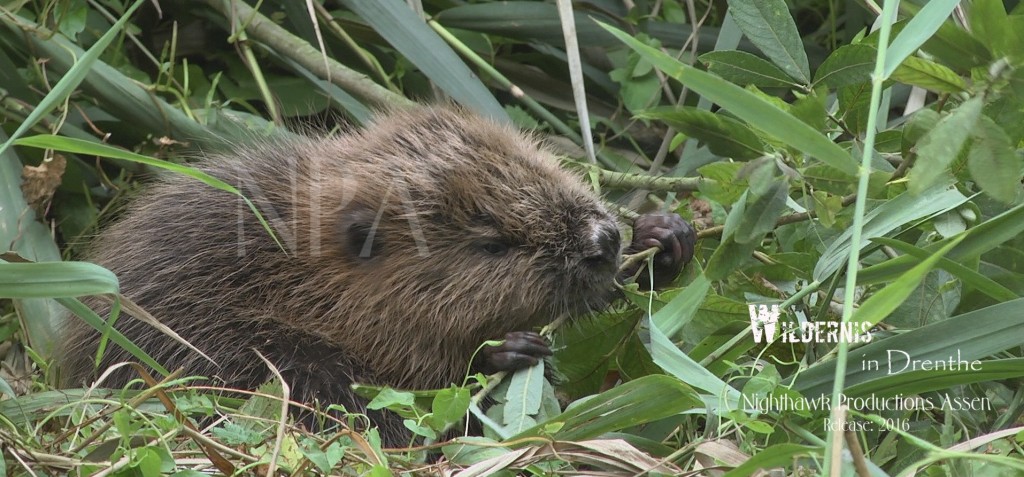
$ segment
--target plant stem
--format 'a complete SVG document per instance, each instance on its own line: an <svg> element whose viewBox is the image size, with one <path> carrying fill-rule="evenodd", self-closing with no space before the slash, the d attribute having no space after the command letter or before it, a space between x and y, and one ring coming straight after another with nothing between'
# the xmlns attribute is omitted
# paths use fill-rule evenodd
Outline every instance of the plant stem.
<svg viewBox="0 0 1024 477"><path fill-rule="evenodd" d="M359 46L356 42L341 26L321 4L317 2L312 2L317 14L327 25L329 30L345 43L378 78L390 90L400 94L400 91L391 81L388 75L381 66L377 59L370 54L367 50Z"/></svg>
<svg viewBox="0 0 1024 477"><path fill-rule="evenodd" d="M528 95L489 63L482 58L474 51L449 32L445 27L434 20L428 20L427 24L455 50L518 100L532 112L548 123L557 131L579 145L583 145L584 139L580 134L562 121L542 105ZM596 156L605 166L614 166L615 162L599 151Z"/></svg>
<svg viewBox="0 0 1024 477"><path fill-rule="evenodd" d="M684 193L695 191L702 185L715 185L715 180L697 177L654 177L644 174L635 174L610 171L594 167L587 167L588 172L597 173L599 182L602 186L618 189L639 189L655 191L662 191Z"/></svg>
<svg viewBox="0 0 1024 477"><path fill-rule="evenodd" d="M244 30L251 38L264 44L279 54L292 59L321 78L330 78L331 82L364 100L376 105L408 107L414 105L412 101L379 85L363 74L353 70L332 59L325 61L321 52L304 40L294 35L242 2L230 0L206 0L207 4L220 13L233 24L244 24Z"/></svg>
<svg viewBox="0 0 1024 477"><path fill-rule="evenodd" d="M443 39L459 53L468 60L499 85L520 101L529 109L553 126L559 133L568 137L578 144L582 144L582 138L578 133L533 99L469 47L463 43L435 20L428 20L428 24Z"/></svg>
<svg viewBox="0 0 1024 477"><path fill-rule="evenodd" d="M869 114L859 170L858 191L856 195L852 232L850 256L848 260L843 305L842 324L848 323L852 316L857 280L857 275L872 155L875 141L883 86L886 54L892 25L895 18L897 2L893 0L886 0L883 6L875 68L871 78L872 86ZM845 383L849 344L844 340L839 340L831 403L832 423L842 422L837 418L840 411L840 402ZM829 430L823 467L828 475L839 475L841 464L838 453L830 450L834 447L841 446L843 438L842 425Z"/></svg>
<svg viewBox="0 0 1024 477"><path fill-rule="evenodd" d="M257 60L248 41L248 37L243 29L232 34L232 38L235 38L235 43L241 50L243 54L245 63L249 70L265 103L268 113L275 124L279 126L283 124L283 120L277 107L276 100L271 91L267 83Z"/></svg>
<svg viewBox="0 0 1024 477"><path fill-rule="evenodd" d="M775 227L812 219L816 217L816 212L812 211L794 213L779 217L776 223ZM697 239L721 236L724 230L724 226L714 226L699 231L697 235ZM843 197L842 204L844 207L854 203L857 198L856 193ZM710 181L708 178L704 181Z"/></svg>

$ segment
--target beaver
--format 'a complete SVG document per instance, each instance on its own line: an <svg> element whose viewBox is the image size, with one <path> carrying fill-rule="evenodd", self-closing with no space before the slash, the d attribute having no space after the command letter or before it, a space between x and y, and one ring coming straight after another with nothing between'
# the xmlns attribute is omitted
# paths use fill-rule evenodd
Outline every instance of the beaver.
<svg viewBox="0 0 1024 477"><path fill-rule="evenodd" d="M179 174L161 176L127 207L120 219L96 236L87 257L117 274L124 294L211 358L216 365L139 320L122 317L115 327L166 367L215 378L230 388L253 389L274 377L255 352L273 362L290 386L292 400L343 405L348 411L366 413L389 445L409 442L399 416L370 410L349 385L363 383L413 389L442 388L461 381L468 368L487 373L530 366L551 353L546 342L530 329L563 314L576 315L605 307L614 296L621 247L618 223L591 189L560 165L536 138L448 104L388 112L367 128L335 136L256 140L201 160L196 167L235 186L256 205L276 233L280 246L238 197ZM650 214L639 217L629 249L663 248L655 257L655 285L673 278L692 257L695 237L691 225L675 214ZM79 319L68 321L61 361L65 383L80 385L94 377L98 333ZM114 345L103 354L99 370L133 357ZM124 366L110 375L105 385L125 385L134 375ZM502 346L484 347L472 364L472 356L485 340L504 339Z"/></svg>

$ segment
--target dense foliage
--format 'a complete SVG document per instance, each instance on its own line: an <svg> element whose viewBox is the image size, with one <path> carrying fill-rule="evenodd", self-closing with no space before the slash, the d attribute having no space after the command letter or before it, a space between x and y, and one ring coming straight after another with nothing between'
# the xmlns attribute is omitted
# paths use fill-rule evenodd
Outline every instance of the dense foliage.
<svg viewBox="0 0 1024 477"><path fill-rule="evenodd" d="M1024 192L1024 6L992 0L896 2L588 0L573 3L575 31L565 34L557 3L432 1L376 1L194 0L172 2L40 0L5 3L0 12L0 250L0 334L4 364L0 372L0 469L12 474L72 472L125 475L198 474L198 470L347 474L460 470L474 476L499 471L533 474L586 471L748 475L761 468L830 475L992 475L1024 471L1024 354ZM650 294L627 284L626 299L600 314L550 327L555 357L544 366L436 391L362 390L399 414L427 446L382 450L376 432L306 431L281 414L279 383L246 400L163 369L116 332L108 344L135 350L141 384L128 390L56 390L55 337L61 319L105 320L77 301L83 295L119 293L117 277L98 266L76 261L89 237L157 170L167 168L234 191L186 166L200 149L292 128L332 133L368 123L375 109L407 105L447 97L491 117L550 135L570 168L578 169L629 221L639 210L674 210L693 221L701 238L696 258L671 288ZM489 423L486 436L445 441L468 412ZM771 318L777 305L777 328L754 326ZM479 409L485 395L498 405Z"/></svg>

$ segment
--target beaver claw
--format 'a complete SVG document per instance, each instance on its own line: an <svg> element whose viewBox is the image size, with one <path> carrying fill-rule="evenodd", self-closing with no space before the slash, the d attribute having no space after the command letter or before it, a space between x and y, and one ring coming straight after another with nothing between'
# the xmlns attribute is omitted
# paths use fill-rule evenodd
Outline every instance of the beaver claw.
<svg viewBox="0 0 1024 477"><path fill-rule="evenodd" d="M501 371L513 371L535 365L543 358L552 354L547 342L536 332L518 331L506 333L503 344L496 346L486 346L481 349L479 359L480 363L479 370L486 374L490 374Z"/></svg>
<svg viewBox="0 0 1024 477"><path fill-rule="evenodd" d="M662 249L654 257L654 287L662 286L672 281L693 258L696 242L696 234L691 224L675 213L653 213L640 216L634 223L634 230L632 242L626 253L636 253L654 247ZM648 289L652 288L646 271L641 271L637 279L642 288ZM639 265L632 270L627 270L626 276L632 276L644 265Z"/></svg>

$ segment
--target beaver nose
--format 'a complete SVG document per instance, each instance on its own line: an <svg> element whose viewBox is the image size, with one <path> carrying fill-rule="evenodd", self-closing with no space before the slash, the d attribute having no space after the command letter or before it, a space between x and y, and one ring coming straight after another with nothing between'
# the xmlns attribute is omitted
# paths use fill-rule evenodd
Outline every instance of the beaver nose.
<svg viewBox="0 0 1024 477"><path fill-rule="evenodd" d="M617 265L618 261L621 243L620 233L617 227L611 224L604 224L596 227L594 236L595 252L585 257L586 262L593 266L598 266Z"/></svg>

